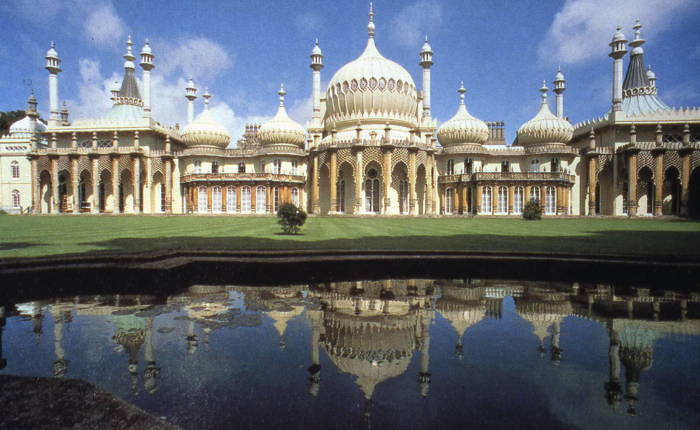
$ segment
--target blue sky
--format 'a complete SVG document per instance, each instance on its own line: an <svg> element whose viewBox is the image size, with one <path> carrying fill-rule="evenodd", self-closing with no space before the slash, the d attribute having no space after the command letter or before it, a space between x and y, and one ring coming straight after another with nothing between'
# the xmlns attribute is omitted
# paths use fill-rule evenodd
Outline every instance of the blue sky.
<svg viewBox="0 0 700 430"><path fill-rule="evenodd" d="M47 72L43 69L44 55L51 40L55 40L64 65L60 78L60 99L67 101L73 119L98 116L110 107L109 90L112 81L121 77L126 35L132 35L137 53L149 37L156 58L153 82L155 119L169 123L184 123L186 115L185 78L192 73L201 94L207 85L214 96L211 107L215 115L237 137L246 121L261 121L275 114L279 84L285 83L289 113L304 125L310 116L311 72L308 59L315 38L319 38L327 66L322 71L323 88L338 68L360 55L366 43L368 1L197 1L193 2L82 0L10 0L0 21L4 32L0 52L0 111L23 109L31 87L35 89L44 118L47 114ZM474 116L486 121L505 121L509 142L519 126L537 113L541 80L547 80L549 88L558 64L567 78L565 111L573 123L606 113L610 104L611 66L608 43L619 23L628 39L632 39L635 18L641 18L646 62L654 68L661 98L673 106L700 106L700 31L700 2L693 0L442 1L434 0L402 1L374 1L377 45L382 54L406 67L420 88L421 70L417 63L423 36L428 35L435 54L432 72L433 116L444 122L456 112L458 83L463 80L467 89L467 107Z"/></svg>

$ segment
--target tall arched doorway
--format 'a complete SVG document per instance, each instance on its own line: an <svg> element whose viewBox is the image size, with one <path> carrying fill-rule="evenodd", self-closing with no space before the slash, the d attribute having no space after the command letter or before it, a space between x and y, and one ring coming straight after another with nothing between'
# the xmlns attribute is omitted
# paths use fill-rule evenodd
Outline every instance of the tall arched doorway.
<svg viewBox="0 0 700 430"><path fill-rule="evenodd" d="M637 213L639 215L652 215L654 207L654 180L652 170L646 166L639 170L638 176L637 193L637 202L638 206Z"/></svg>
<svg viewBox="0 0 700 430"><path fill-rule="evenodd" d="M346 214L354 214L355 198L355 192L353 172L353 168L349 163L345 162L340 166L338 174L337 193L338 204L337 211Z"/></svg>
<svg viewBox="0 0 700 430"><path fill-rule="evenodd" d="M371 165L366 170L364 187L365 209L365 213L381 213L381 189L380 172L376 166Z"/></svg>
<svg viewBox="0 0 700 430"><path fill-rule="evenodd" d="M680 175L679 171L674 167L669 167L664 173L663 196L662 210L664 215L680 215L680 196L681 192Z"/></svg>

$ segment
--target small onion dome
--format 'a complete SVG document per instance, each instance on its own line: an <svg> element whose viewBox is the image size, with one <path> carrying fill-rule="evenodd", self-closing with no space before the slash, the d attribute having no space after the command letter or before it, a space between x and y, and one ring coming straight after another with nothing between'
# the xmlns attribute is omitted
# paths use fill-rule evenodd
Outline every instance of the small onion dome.
<svg viewBox="0 0 700 430"><path fill-rule="evenodd" d="M573 126L566 120L558 117L550 111L547 101L547 90L546 83L543 82L543 86L540 90L542 94L542 101L540 109L536 116L525 123L517 131L518 143L523 145L534 144L559 143L566 143L570 141L573 135Z"/></svg>
<svg viewBox="0 0 700 430"><path fill-rule="evenodd" d="M52 41L49 49L46 53L45 58L59 59L58 54L55 48L55 42Z"/></svg>
<svg viewBox="0 0 700 430"><path fill-rule="evenodd" d="M275 116L263 124L259 129L257 136L262 145L279 144L291 144L303 147L306 139L306 131L302 126L290 118L287 113L284 104L284 97L286 93L282 85L278 93L280 97L280 102L278 110Z"/></svg>
<svg viewBox="0 0 700 430"><path fill-rule="evenodd" d="M554 82L558 82L565 81L564 75L563 74L560 69L559 67L555 75Z"/></svg>
<svg viewBox="0 0 700 430"><path fill-rule="evenodd" d="M24 137L31 137L33 133L42 133L46 131L46 125L40 121L33 122L30 116L26 116L21 119L15 122L10 126L9 131L9 136L19 138ZM35 124L36 128L34 131L34 125Z"/></svg>
<svg viewBox="0 0 700 430"><path fill-rule="evenodd" d="M311 55L323 55L322 52L322 51L319 45L318 39L316 39L315 42Z"/></svg>
<svg viewBox="0 0 700 430"><path fill-rule="evenodd" d="M646 73L646 75L648 80L655 80L656 78L655 73L652 71L651 66L650 64Z"/></svg>
<svg viewBox="0 0 700 430"><path fill-rule="evenodd" d="M467 110L464 101L464 94L466 91L462 83L458 91L460 100L457 112L453 117L442 125L438 130L437 134L439 142L444 147L467 143L473 143L482 144L488 140L489 134L488 126L482 121L470 115Z"/></svg>
<svg viewBox="0 0 700 430"><path fill-rule="evenodd" d="M624 35L621 31L621 27L617 26L616 31L614 34L612 39L612 43L620 42L621 41L626 42L626 39Z"/></svg>
<svg viewBox="0 0 700 430"><path fill-rule="evenodd" d="M182 133L182 138L184 143L189 146L201 146L225 149L230 142L231 137L227 129L213 119L208 107L208 97L205 97L205 109L197 118L185 127ZM205 90L206 96L209 96L208 91Z"/></svg>
<svg viewBox="0 0 700 430"><path fill-rule="evenodd" d="M421 50L421 53L431 53L433 52L430 43L429 45L427 34L425 37L424 43Z"/></svg>

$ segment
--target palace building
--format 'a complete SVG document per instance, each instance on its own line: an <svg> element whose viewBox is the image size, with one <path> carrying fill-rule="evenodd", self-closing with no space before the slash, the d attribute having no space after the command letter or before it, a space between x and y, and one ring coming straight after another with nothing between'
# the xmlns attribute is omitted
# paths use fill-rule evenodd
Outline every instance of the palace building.
<svg viewBox="0 0 700 430"><path fill-rule="evenodd" d="M634 24L634 38L629 42L618 27L610 43L612 66L612 97L610 110L597 118L572 124L564 114L565 75L558 69L552 82L556 108L550 110L547 83L542 82L540 111L518 128L515 140L507 145L503 121L484 122L470 114L463 84L459 88L455 115L439 126L431 113L431 69L434 55L427 38L418 55L423 78L419 89L407 69L383 56L376 45L374 15L370 8L367 45L359 57L337 70L322 93L321 76L324 55L317 41L311 52L312 111L306 128L291 119L285 109L285 89L280 87L278 112L264 124L250 124L234 146L229 131L214 120L208 108L210 93L204 89L204 110L195 117L197 90L191 78L184 92L188 105L188 123L184 128L162 124L152 117L151 72L157 63L148 41L140 51L142 89L138 86L131 37L127 43L122 84L112 90L113 107L103 118L70 120L65 104L60 109L58 82L62 62L53 43L46 55L46 69L49 73L49 119L45 125L39 118L35 96L29 98L26 117L12 125L9 134L0 138L0 208L12 212L91 214L271 214L284 202L291 202L315 214L382 215L521 215L526 201L538 201L545 216L594 215L628 216L663 215L700 216L700 108L671 108L661 100L653 71L645 69L641 23ZM625 75L623 71L628 45L631 49Z"/></svg>

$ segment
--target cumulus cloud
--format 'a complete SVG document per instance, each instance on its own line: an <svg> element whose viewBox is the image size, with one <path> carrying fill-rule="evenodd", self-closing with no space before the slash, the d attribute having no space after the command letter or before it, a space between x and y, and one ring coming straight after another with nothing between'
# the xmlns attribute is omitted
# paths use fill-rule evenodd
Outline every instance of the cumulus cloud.
<svg viewBox="0 0 700 430"><path fill-rule="evenodd" d="M85 36L89 38L95 44L101 46L109 45L113 44L115 40L121 40L126 32L126 25L116 11L114 7L111 3L105 3L96 7L86 15L84 28L85 32Z"/></svg>
<svg viewBox="0 0 700 430"><path fill-rule="evenodd" d="M323 21L322 17L318 14L313 12L308 12L297 15L295 19L295 24L298 30L302 32L311 33L317 33L321 31L323 27Z"/></svg>
<svg viewBox="0 0 700 430"><path fill-rule="evenodd" d="M608 50L608 44L617 25L621 25L628 39L632 39L633 33L631 27L638 17L644 26L643 37L649 38L662 31L672 24L675 17L685 9L693 4L693 0L567 0L563 7L555 16L545 38L539 46L539 56L541 60L554 58L563 64L574 64L606 54Z"/></svg>
<svg viewBox="0 0 700 430"><path fill-rule="evenodd" d="M79 61L80 82L78 86L78 91L77 98L66 100L71 112L72 119L95 118L104 115L109 109L111 105L110 96L110 90L115 80L119 79L119 76L115 73L108 77L103 75L101 71L101 65L99 61L91 58L81 58Z"/></svg>
<svg viewBox="0 0 700 430"><path fill-rule="evenodd" d="M414 48L419 47L424 36L439 27L442 21L443 15L442 5L433 1L423 0L406 6L393 18L390 24L390 37L398 43L406 47Z"/></svg>
<svg viewBox="0 0 700 430"><path fill-rule="evenodd" d="M167 42L160 43L159 56L160 60L159 69L164 74L179 72L185 75L192 75L199 80L206 80L214 77L233 66L233 57L222 45L205 37L183 37L175 44Z"/></svg>

